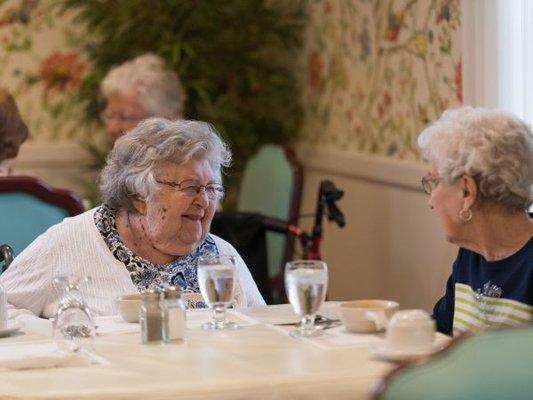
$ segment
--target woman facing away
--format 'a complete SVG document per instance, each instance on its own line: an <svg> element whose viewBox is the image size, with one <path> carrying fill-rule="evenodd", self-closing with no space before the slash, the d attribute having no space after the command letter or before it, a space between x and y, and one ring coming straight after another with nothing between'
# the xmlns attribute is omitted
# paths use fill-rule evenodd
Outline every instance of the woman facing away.
<svg viewBox="0 0 533 400"><path fill-rule="evenodd" d="M533 220L527 211L532 204L533 174L533 134L526 124L511 114L503 111L465 107L445 112L440 119L422 132L418 139L418 143L429 162L429 174L422 179L423 188L430 197L428 203L441 220L448 241L458 245L460 249L447 285L445 294L433 308L438 331L448 334L475 331L491 327L529 325L533 319Z"/></svg>
<svg viewBox="0 0 533 400"><path fill-rule="evenodd" d="M229 164L231 157L229 149L210 125L204 122L153 118L144 121L131 131L117 140L100 177L100 188L104 203L98 207L64 221L50 228L23 251L0 277L12 308L28 310L35 315L48 318L53 316L62 293L53 285L54 278L59 276L92 277L92 282L84 287L82 292L93 315L112 315L117 313L115 302L119 295L169 285L179 286L185 294L197 294L191 298L200 299L197 272L198 258L203 255L220 254L234 255L236 259L237 281L233 304L240 307L265 304L251 275L243 260L229 243L208 232L217 205L224 191L221 179L221 169ZM22 313L10 309L12 318ZM198 301L191 306L202 306L203 302Z"/></svg>

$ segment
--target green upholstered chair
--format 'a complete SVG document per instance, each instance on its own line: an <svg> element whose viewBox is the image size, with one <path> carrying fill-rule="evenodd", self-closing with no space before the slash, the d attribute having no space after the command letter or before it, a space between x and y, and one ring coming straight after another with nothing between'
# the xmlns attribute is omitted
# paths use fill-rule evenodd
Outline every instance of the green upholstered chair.
<svg viewBox="0 0 533 400"><path fill-rule="evenodd" d="M422 365L408 365L400 367L389 376L380 387L376 397L382 400L405 400L432 399L436 400L463 399L499 400L508 399L518 400L523 399L533 399L533 328L510 328L487 331L474 336L459 339L448 348Z"/></svg>
<svg viewBox="0 0 533 400"><path fill-rule="evenodd" d="M84 211L81 199L70 191L54 189L42 181L33 177L17 176L0 177L0 244L9 244L17 255L38 236L51 226L60 222L66 217L76 215Z"/></svg>
<svg viewBox="0 0 533 400"><path fill-rule="evenodd" d="M240 188L237 207L237 211L257 213L293 223L297 222L301 199L303 180L303 174L301 164L297 162L293 152L289 149L274 145L265 145L247 162ZM280 281L282 275L284 263L292 257L294 245L294 237L272 232L267 232L267 242L268 274L282 296L284 295Z"/></svg>

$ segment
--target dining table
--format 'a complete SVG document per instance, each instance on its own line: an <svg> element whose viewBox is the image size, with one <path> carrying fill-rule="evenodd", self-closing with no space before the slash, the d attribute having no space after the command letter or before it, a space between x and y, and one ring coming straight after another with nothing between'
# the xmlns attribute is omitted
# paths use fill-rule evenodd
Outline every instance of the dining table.
<svg viewBox="0 0 533 400"><path fill-rule="evenodd" d="M383 333L359 334L347 332L342 325L329 327L315 338L294 338L289 335L297 318L288 304L243 309L228 310L227 318L240 325L239 329L216 331L203 330L200 326L211 318L210 310L187 310L186 339L173 343L141 344L139 324L127 324L118 316L96 317L97 335L88 345L99 361L89 365L9 370L0 370L0 399L132 399L155 400L178 399L370 399L376 385L396 364L375 357L371 347L383 341ZM24 319L24 325L18 333L0 339L0 352L14 345L28 345L53 342L50 321L34 317ZM337 319L337 302L326 302L318 313L333 320Z"/></svg>

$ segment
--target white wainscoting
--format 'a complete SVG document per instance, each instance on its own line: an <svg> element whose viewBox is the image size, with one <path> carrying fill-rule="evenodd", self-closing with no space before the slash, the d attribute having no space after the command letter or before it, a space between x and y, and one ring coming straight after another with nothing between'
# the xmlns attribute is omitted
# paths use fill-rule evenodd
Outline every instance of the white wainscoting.
<svg viewBox="0 0 533 400"><path fill-rule="evenodd" d="M301 213L314 213L319 183L324 179L331 179L345 194L338 204L346 218L346 227L342 230L332 223L324 222L324 240L322 246L322 257L329 265L330 279L329 299L340 300L372 298L384 298L399 301L402 308L423 308L429 311L435 302L443 293L457 248L446 242L438 217L427 207L427 198L420 187L420 179L427 171L423 164L398 161L387 158L320 149L301 144L297 149L298 158L304 165L304 191ZM312 219L302 219L301 225L310 228Z"/></svg>
<svg viewBox="0 0 533 400"><path fill-rule="evenodd" d="M90 160L89 156L82 146L75 142L33 143L26 142L21 148L15 163L13 173L17 175L27 175L39 177L52 186L58 188L69 189L81 195L85 192L83 184L84 180L95 179L96 174L88 171L87 166Z"/></svg>

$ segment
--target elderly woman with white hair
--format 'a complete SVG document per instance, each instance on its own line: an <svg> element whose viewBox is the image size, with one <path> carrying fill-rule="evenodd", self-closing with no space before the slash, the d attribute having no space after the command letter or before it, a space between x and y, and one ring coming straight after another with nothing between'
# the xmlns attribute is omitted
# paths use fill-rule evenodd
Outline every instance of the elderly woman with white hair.
<svg viewBox="0 0 533 400"><path fill-rule="evenodd" d="M183 111L186 95L177 73L166 68L164 60L154 54L148 53L126 62L110 70L101 83L101 90L107 101L105 109L101 115L107 132L110 136L114 140L133 128L142 120L151 117L161 117L169 119L183 118Z"/></svg>
<svg viewBox="0 0 533 400"><path fill-rule="evenodd" d="M245 263L230 244L208 232L218 202L223 193L221 182L221 169L229 164L232 155L226 145L210 125L199 121L171 120L153 118L142 122L134 129L116 141L100 177L100 187L104 204L52 227L40 236L17 257L0 279L8 294L8 301L15 309L27 309L37 316L52 317L61 295L54 287L53 278L61 276L92 277L92 282L82 289L93 315L111 315L117 313L115 302L119 295L150 289L162 288L168 285L180 286L184 293L197 294L189 297L193 306L201 306L197 273L199 256L217 254L233 255L236 259L237 281L233 304L240 307L264 305L264 301Z"/></svg>
<svg viewBox="0 0 533 400"><path fill-rule="evenodd" d="M533 134L526 124L511 114L502 111L465 107L456 110L446 111L439 120L422 132L418 139L418 143L429 162L429 174L422 179L423 188L429 196L429 205L437 214L443 224L447 240L458 245L460 249L447 285L445 294L433 308L438 330L446 334L472 332L491 327L527 325L533 322L533 220L527 212L532 203L533 173Z"/></svg>

